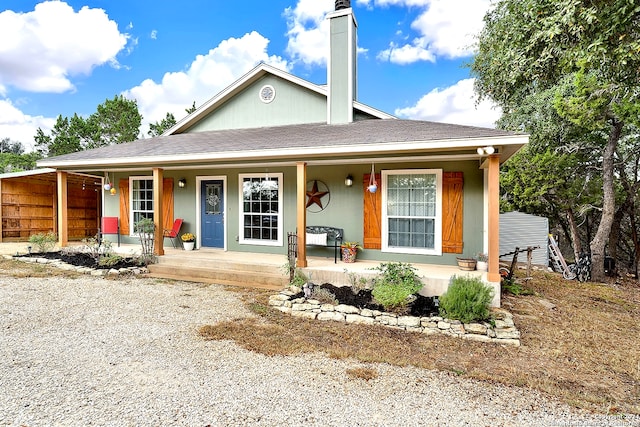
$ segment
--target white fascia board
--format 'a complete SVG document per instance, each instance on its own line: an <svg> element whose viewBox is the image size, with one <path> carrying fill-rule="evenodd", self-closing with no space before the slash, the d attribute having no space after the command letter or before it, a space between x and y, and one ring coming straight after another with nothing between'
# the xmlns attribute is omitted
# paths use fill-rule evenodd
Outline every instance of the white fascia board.
<svg viewBox="0 0 640 427"><path fill-rule="evenodd" d="M188 115L182 119L172 127L164 132L161 136L168 136L176 133L196 123L202 118L243 89L266 74L272 74L294 84L315 92L321 95L327 96L327 91L326 87L317 85L267 64L261 63L243 76L211 98L199 107L192 114Z"/></svg>
<svg viewBox="0 0 640 427"><path fill-rule="evenodd" d="M510 136L471 138L452 140L419 141L401 142L390 142L358 145L322 146L246 151L212 152L191 154L141 157L130 157L106 159L95 159L48 162L44 160L38 163L44 166L67 167L73 167L147 165L156 165L178 163L202 163L241 160L289 158L293 157L304 158L321 155L357 155L381 153L404 153L416 151L422 152L427 151L474 149L480 146L492 145L496 146L517 145L521 146L528 144L528 135L516 135Z"/></svg>

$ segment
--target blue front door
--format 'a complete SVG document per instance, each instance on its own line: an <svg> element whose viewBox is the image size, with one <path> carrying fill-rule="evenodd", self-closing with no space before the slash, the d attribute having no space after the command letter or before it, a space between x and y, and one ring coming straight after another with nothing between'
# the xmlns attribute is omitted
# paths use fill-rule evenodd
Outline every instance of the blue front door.
<svg viewBox="0 0 640 427"><path fill-rule="evenodd" d="M224 209L223 180L207 180L201 182L201 245L205 247L224 248Z"/></svg>

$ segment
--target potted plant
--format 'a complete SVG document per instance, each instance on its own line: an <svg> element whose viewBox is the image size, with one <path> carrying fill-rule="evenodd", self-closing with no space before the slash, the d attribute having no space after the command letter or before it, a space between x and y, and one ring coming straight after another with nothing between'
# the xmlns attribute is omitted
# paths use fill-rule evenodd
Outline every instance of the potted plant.
<svg viewBox="0 0 640 427"><path fill-rule="evenodd" d="M341 244L341 250L342 258L343 262L347 263L351 263L355 262L358 249L364 249L360 246L359 242L346 241Z"/></svg>
<svg viewBox="0 0 640 427"><path fill-rule="evenodd" d="M183 233L181 237L183 244L185 250L193 250L195 246L195 244L196 236L192 233Z"/></svg>
<svg viewBox="0 0 640 427"><path fill-rule="evenodd" d="M476 267L478 271L488 271L488 255L484 253L478 253L476 257L477 262Z"/></svg>

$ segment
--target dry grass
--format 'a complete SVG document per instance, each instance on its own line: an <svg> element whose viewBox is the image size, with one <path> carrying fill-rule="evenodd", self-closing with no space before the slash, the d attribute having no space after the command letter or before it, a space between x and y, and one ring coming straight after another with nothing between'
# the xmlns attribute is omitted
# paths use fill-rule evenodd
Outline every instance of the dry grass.
<svg viewBox="0 0 640 427"><path fill-rule="evenodd" d="M353 379L363 379L367 381L378 377L378 373L375 369L360 367L355 368L351 368L346 370L347 376Z"/></svg>
<svg viewBox="0 0 640 427"><path fill-rule="evenodd" d="M0 258L0 270L3 274L18 278L37 277L43 277L62 276L73 279L81 276L81 273L62 270L58 268L50 266L46 264L37 264L27 263L10 259Z"/></svg>
<svg viewBox="0 0 640 427"><path fill-rule="evenodd" d="M208 339L230 339L246 349L268 355L288 355L306 352L322 352L334 358L349 358L365 363L387 363L399 366L413 365L421 368L442 370L469 378L539 390L575 406L605 413L640 413L640 285L637 280L605 284L583 283L564 280L556 274L537 272L528 286L535 294L524 296L503 296L503 306L512 312L522 335L520 348L474 342L442 336L427 336L387 328L305 320L285 315L267 305L268 297L274 292L231 287L227 288L240 293L248 307L259 316L201 327L201 334ZM16 277L48 277L55 276L78 277L79 273L64 271L50 266L0 259L0 273ZM355 368L346 373L350 378L371 379L379 374L372 368ZM554 303L555 309L547 308L546 302Z"/></svg>
<svg viewBox="0 0 640 427"><path fill-rule="evenodd" d="M604 413L640 413L640 286L637 281L605 284L583 283L564 280L556 274L536 273L527 287L535 293L527 296L503 296L503 306L511 311L522 335L520 348L473 342L442 336L426 336L386 328L304 320L286 315L267 306L268 296L273 292L245 289L239 290L247 304L260 317L225 322L201 328L201 335L209 339L230 339L246 349L269 355L288 355L305 352L323 352L333 358L350 358L367 363L381 362L401 366L411 365L427 369L443 370L470 378L539 390L574 406ZM367 374L354 372L347 375L355 377ZM543 302L551 302L556 308L548 308Z"/></svg>

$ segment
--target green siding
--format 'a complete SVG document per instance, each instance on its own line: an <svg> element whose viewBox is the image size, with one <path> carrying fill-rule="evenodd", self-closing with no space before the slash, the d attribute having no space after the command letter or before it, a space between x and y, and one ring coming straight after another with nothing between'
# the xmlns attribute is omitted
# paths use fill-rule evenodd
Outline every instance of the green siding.
<svg viewBox="0 0 640 427"><path fill-rule="evenodd" d="M331 57L329 65L330 68L329 73L331 77L330 85L331 109L331 123L344 123L348 122L348 113L352 105L349 88L350 83L347 59L350 55L349 49L348 30L350 16L344 16L331 19L331 32L330 45Z"/></svg>
<svg viewBox="0 0 640 427"><path fill-rule="evenodd" d="M249 128L297 124L326 122L326 97L275 76L267 75L237 94L229 101L221 106L190 128L187 132L196 132L214 130ZM268 104L261 101L259 97L259 91L265 85L272 85L276 92L274 100Z"/></svg>
<svg viewBox="0 0 640 427"><path fill-rule="evenodd" d="M269 168L269 174L282 173L284 182L283 245L278 247L241 244L237 241L239 234L239 202L240 192L238 174L245 173L262 175L268 172L262 167L248 167L241 169L232 169L165 171L164 178L174 178L174 215L185 220L181 231L199 233L196 226L196 177L201 176L227 176L227 214L225 220L227 228L227 247L228 251L282 254L285 262L287 232L296 231L296 167ZM371 165L356 165L326 166L308 166L307 171L307 181L319 180L325 183L330 191L330 200L323 211L315 213L307 211L307 224L333 226L345 229L345 240L363 242L363 176L370 172ZM445 171L462 171L464 175L464 256L469 257L482 251L483 209L483 174L474 161L461 162L426 162L406 164L375 164L376 171L399 169L441 169ZM456 265L456 254L445 254L437 256L384 253L379 250L365 249L358 254L359 259L452 265ZM115 197L105 196L105 216L119 216L119 195ZM333 257L333 251L309 247L307 253L311 256ZM344 185L344 178L350 174L354 177L354 184L351 188ZM187 181L186 188L178 188L177 180L184 177ZM138 243L137 239L123 236L122 243ZM116 174L115 183L127 175ZM171 245L167 239L164 245Z"/></svg>

